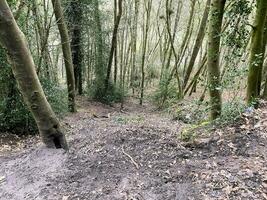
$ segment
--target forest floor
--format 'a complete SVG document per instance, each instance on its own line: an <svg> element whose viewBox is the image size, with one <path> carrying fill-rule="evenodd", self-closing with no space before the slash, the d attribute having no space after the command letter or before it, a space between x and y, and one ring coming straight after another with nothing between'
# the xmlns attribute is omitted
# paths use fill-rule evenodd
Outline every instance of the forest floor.
<svg viewBox="0 0 267 200"><path fill-rule="evenodd" d="M7 200L112 200L181 200L194 199L198 200L222 199L267 200L267 105L262 105L261 109L249 111L243 115L241 120L234 124L226 127L208 128L208 134L203 134L190 143L183 142L178 138L184 124L178 121L174 121L168 114L154 110L154 108L148 104L141 106L132 101L126 102L122 113L119 105L111 107L79 98L79 112L75 114L70 114L64 118L63 123L67 128L70 150L67 154L62 150L44 149L37 136L22 140L13 138L16 142L12 143L8 140L1 139L0 164L0 200Z"/></svg>

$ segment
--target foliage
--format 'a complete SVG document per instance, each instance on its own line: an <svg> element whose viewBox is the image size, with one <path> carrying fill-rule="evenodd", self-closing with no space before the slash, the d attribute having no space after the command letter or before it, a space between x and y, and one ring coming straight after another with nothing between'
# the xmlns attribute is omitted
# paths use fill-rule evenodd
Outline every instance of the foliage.
<svg viewBox="0 0 267 200"><path fill-rule="evenodd" d="M91 99L102 102L102 103L109 104L121 102L123 101L126 95L126 93L123 89L119 87L114 84L110 83L107 91L105 91L105 87L104 84L92 84L90 88L89 89L88 94Z"/></svg>
<svg viewBox="0 0 267 200"><path fill-rule="evenodd" d="M158 79L159 77L159 70L158 72L157 67L153 66L148 66L147 71L146 80L148 81L152 81L154 79Z"/></svg>
<svg viewBox="0 0 267 200"><path fill-rule="evenodd" d="M0 130L1 132L6 131L14 132L15 133L22 134L36 131L36 128L35 123L31 115L26 107L24 103L21 95L15 85L16 85L14 78L10 79L8 78L8 85L5 85L5 92L3 92L1 97L0 104ZM1 71L1 76L3 77L1 80L7 79L7 77L13 77L9 69L5 71ZM7 76L2 76L5 75ZM2 87L4 86L3 84Z"/></svg>
<svg viewBox="0 0 267 200"><path fill-rule="evenodd" d="M229 6L225 13L225 17L230 24L223 34L224 38L224 43L228 46L236 48L238 50L246 46L248 42L249 38L250 31L249 22L249 16L253 10L253 4L248 0L233 0L235 1L231 1Z"/></svg>
<svg viewBox="0 0 267 200"><path fill-rule="evenodd" d="M245 111L246 107L246 106L242 100L240 99L234 99L236 100L229 101L224 103L223 106L221 117L218 119L216 123L223 125L229 124L233 123L240 118L242 113Z"/></svg>
<svg viewBox="0 0 267 200"><path fill-rule="evenodd" d="M194 140L197 136L197 132L203 132L215 126L217 127L232 124L238 120L241 116L241 114L246 110L246 106L241 99L233 99L235 100L225 102L222 108L222 112L221 117L211 123L207 118L209 110L206 103L202 103L196 102L187 103L187 105L179 105L175 112L174 119L182 121L187 124L186 128L181 132L181 139L188 142Z"/></svg>
<svg viewBox="0 0 267 200"><path fill-rule="evenodd" d="M206 120L208 120L207 117L208 109L207 104L208 106L208 102L204 102L194 101L192 102L184 102L178 105L175 105L174 108L170 108L169 110L172 114L173 115L173 119L182 121L183 122L187 124L197 124L202 122Z"/></svg>
<svg viewBox="0 0 267 200"><path fill-rule="evenodd" d="M51 80L47 79L41 79L41 83L47 98L47 99L52 107L53 111L60 117L61 117L67 112L68 108L67 90L52 82Z"/></svg>
<svg viewBox="0 0 267 200"><path fill-rule="evenodd" d="M169 81L167 77L163 77L160 82L158 87L154 94L153 99L154 102L159 108L168 107L171 105L171 102L176 101L179 99L177 95L177 88L173 82L169 83Z"/></svg>
<svg viewBox="0 0 267 200"><path fill-rule="evenodd" d="M223 41L223 45L228 49L228 53L224 56L225 62L225 67L222 79L222 85L223 89L232 89L235 87L239 90L240 84L242 80L246 78L247 73L247 69L244 64L247 59L243 58L245 50L249 42L250 36L249 38L251 28L249 21L249 17L253 9L253 2L246 0L235 0L231 1L225 14L226 21L229 21L229 24L225 31L222 34Z"/></svg>
<svg viewBox="0 0 267 200"><path fill-rule="evenodd" d="M1 98L0 105L0 131L2 132L6 131L14 133L18 135L31 134L36 134L37 130L36 124L32 116L24 102L22 96L19 92L15 84L15 80L8 80L13 82L14 86L14 90L11 96L5 96ZM63 89L55 85L48 80L44 79L45 80L41 80L43 87L45 93L50 104L57 115L62 116L67 110L67 92Z"/></svg>
<svg viewBox="0 0 267 200"><path fill-rule="evenodd" d="M198 133L199 129L204 129L202 128L208 129L208 127L211 123L209 121L205 121L201 123L196 125L192 125L187 128L186 128L182 131L180 136L181 140L186 142L193 141L194 141L194 140L197 136L197 131Z"/></svg>

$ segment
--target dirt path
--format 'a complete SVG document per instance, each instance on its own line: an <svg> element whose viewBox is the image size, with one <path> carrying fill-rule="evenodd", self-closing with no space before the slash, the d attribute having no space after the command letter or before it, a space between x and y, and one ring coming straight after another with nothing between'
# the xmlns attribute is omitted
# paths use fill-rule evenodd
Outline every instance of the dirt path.
<svg viewBox="0 0 267 200"><path fill-rule="evenodd" d="M123 114L118 107L110 107L80 99L81 108L77 114L67 116L64 121L69 133L68 138L70 146L70 153L65 153L60 150L48 150L39 143L26 148L21 152L0 156L0 200L7 200L38 199L59 200L157 200L214 199L267 199L267 191L266 134L262 132L246 133L238 129L232 128L227 131L228 136L220 138L198 147L186 147L177 139L180 127L182 126L179 122L171 120L168 116L155 112L147 105L141 107L131 102L126 104Z"/></svg>

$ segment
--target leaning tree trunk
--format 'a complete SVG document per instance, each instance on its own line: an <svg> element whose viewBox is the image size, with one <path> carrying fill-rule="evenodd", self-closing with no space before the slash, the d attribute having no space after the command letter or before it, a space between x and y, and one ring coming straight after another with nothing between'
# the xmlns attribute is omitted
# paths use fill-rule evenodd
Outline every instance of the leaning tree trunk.
<svg viewBox="0 0 267 200"><path fill-rule="evenodd" d="M33 115L38 127L41 136L43 141L47 147L52 148L60 148L69 149L64 135L60 127L59 121L57 119L52 109L47 100L43 91L36 72L34 62L26 41L25 42L25 37L18 27L9 7L6 0L0 0L0 42L2 46L6 49L11 63L13 72L16 80L18 84L19 89L23 96L25 102Z"/></svg>
<svg viewBox="0 0 267 200"><path fill-rule="evenodd" d="M263 45L264 39L264 35L265 21L267 14L267 1L265 0L257 0L257 9L253 32L252 37L250 55L249 68L247 92L247 102L250 103L254 101L259 97L260 93L261 81L262 69L265 51L264 44Z"/></svg>
<svg viewBox="0 0 267 200"><path fill-rule="evenodd" d="M68 95L69 101L69 108L70 112L76 112L75 95L75 84L74 71L72 57L71 49L69 40L70 41L66 24L64 18L63 11L61 5L60 0L52 0L52 2L56 19L61 38L62 49L63 53L64 61L66 70L67 80Z"/></svg>
<svg viewBox="0 0 267 200"><path fill-rule="evenodd" d="M220 55L220 37L223 17L224 9L226 1L227 0L212 0L211 3L210 13L209 17L208 38L208 56L207 54L208 61L208 65L209 89L210 97L211 115L211 119L213 120L219 117L221 113L222 106L221 99L221 94L220 71L219 63Z"/></svg>
<svg viewBox="0 0 267 200"><path fill-rule="evenodd" d="M205 9L203 15L200 25L200 26L196 40L194 46L192 54L190 58L190 60L188 66L186 70L183 86L183 89L185 89L189 80L190 76L194 66L196 58L197 58L199 51L203 41L205 35L205 31L208 18L209 11L210 5L211 0L207 0Z"/></svg>

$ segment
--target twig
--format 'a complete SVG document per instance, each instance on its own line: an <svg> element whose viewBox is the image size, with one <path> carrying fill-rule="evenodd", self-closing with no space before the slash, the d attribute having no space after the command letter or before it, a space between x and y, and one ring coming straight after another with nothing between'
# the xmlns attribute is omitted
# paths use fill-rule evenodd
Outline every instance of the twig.
<svg viewBox="0 0 267 200"><path fill-rule="evenodd" d="M134 160L129 154L125 152L123 146L122 149L122 153L128 157L128 159L129 157L132 163L132 165L133 163L138 170L139 168L139 167L138 163L134 161Z"/></svg>

